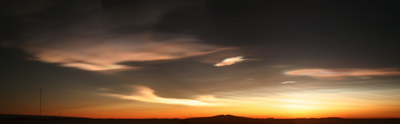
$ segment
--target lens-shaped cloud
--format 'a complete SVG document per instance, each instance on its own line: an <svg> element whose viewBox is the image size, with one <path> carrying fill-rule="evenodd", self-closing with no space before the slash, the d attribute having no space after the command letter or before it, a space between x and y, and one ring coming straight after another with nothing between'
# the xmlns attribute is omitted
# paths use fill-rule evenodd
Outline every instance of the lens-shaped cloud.
<svg viewBox="0 0 400 124"><path fill-rule="evenodd" d="M99 71L108 70L117 69L128 68L127 66L121 65L112 64L106 65L99 65L83 63L65 63L67 64L62 64L62 66L69 67L73 67L86 70L95 71Z"/></svg>
<svg viewBox="0 0 400 124"><path fill-rule="evenodd" d="M286 82L282 82L281 84L285 84L296 83L296 81L284 81Z"/></svg>
<svg viewBox="0 0 400 124"><path fill-rule="evenodd" d="M356 77L375 76L398 76L400 75L400 71L396 70L398 69L390 68L387 68L383 69L302 69L289 71L285 72L286 75L297 76L308 76L323 79L333 79L331 78L340 79L346 77Z"/></svg>
<svg viewBox="0 0 400 124"><path fill-rule="evenodd" d="M238 56L236 57L232 57L224 59L223 61L215 64L215 66L225 66L234 64L240 62L244 61L246 59L243 59L243 56Z"/></svg>
<svg viewBox="0 0 400 124"><path fill-rule="evenodd" d="M220 103L212 103L214 102L211 102L215 100L214 96L207 95L203 96L198 96L197 99L181 99L169 98L165 98L158 96L154 94L155 91L147 87L143 86L137 86L133 87L137 90L136 94L130 95L110 94L106 94L107 96L111 96L123 99L135 100L138 101L154 103L173 104L181 105L194 106L215 106L224 105Z"/></svg>
<svg viewBox="0 0 400 124"><path fill-rule="evenodd" d="M198 43L197 39L184 36L179 36L165 40L157 40L153 39L151 34L133 34L126 36L121 36L117 38L98 38L94 37L80 38L74 38L58 39L61 41L42 44L31 43L23 47L23 48L35 57L31 60L35 60L50 63L59 63L65 67L72 67L92 71L96 71L132 69L138 69L124 65L119 65L120 62L133 61L146 61L163 60L176 59L195 56L203 55L219 51L224 49L209 45Z"/></svg>
<svg viewBox="0 0 400 124"><path fill-rule="evenodd" d="M23 49L33 57L29 59L49 63L56 63L64 67L69 67L98 72L108 71L112 70L113 72L140 68L119 64L120 62L135 61L148 61L178 59L183 58L203 55L215 52L222 48L203 43L198 39L190 36L170 33L159 31L154 28L166 14L177 9L203 5L203 2L166 0L156 4L150 1L139 2L143 5L129 4L132 2L126 1L127 5L123 7L115 6L104 6L102 2L94 1L84 4L78 2L78 4L68 4L67 10L56 18L45 18L38 14L30 15L31 20L25 20L29 28L20 33L22 38L1 42L0 45L6 47L13 47ZM38 13L53 13L44 8L34 11ZM53 4L64 4L61 2L56 2ZM39 21L30 21L32 20L41 20Z"/></svg>

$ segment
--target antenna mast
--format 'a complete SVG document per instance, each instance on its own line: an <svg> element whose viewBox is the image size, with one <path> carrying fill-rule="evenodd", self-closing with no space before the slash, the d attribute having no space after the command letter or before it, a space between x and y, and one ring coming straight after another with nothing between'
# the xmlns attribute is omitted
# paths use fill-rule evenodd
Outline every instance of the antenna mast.
<svg viewBox="0 0 400 124"><path fill-rule="evenodd" d="M42 92L42 88L40 88L40 106L39 115L41 118L41 98Z"/></svg>

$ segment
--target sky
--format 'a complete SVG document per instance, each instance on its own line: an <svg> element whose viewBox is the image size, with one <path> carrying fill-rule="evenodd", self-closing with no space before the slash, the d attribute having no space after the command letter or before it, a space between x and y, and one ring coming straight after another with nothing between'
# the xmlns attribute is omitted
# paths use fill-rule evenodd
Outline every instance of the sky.
<svg viewBox="0 0 400 124"><path fill-rule="evenodd" d="M14 0L0 2L0 98L0 114L16 114L39 115L40 89L42 87L41 114L97 118L181 118L211 116L222 114L261 118L309 118L332 117L355 118L400 118L400 62L398 44L400 37L400 1L339 1L335 0L317 1L306 1L200 0L89 0L81 1L59 0Z"/></svg>

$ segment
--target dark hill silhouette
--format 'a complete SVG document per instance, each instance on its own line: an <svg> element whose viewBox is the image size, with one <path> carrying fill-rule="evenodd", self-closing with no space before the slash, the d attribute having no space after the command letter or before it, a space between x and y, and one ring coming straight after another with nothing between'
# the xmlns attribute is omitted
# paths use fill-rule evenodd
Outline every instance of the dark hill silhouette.
<svg viewBox="0 0 400 124"><path fill-rule="evenodd" d="M236 116L230 115L219 115L217 116L207 117L195 118L191 118L182 120L179 124L269 124L261 121L261 120L249 118Z"/></svg>
<svg viewBox="0 0 400 124"><path fill-rule="evenodd" d="M19 120L23 120L40 119L89 119L91 118L79 117L74 117L58 116L50 116L44 115L40 116L36 115L26 115L10 114L0 114L0 119L1 119L5 120L3 119Z"/></svg>
<svg viewBox="0 0 400 124"><path fill-rule="evenodd" d="M166 118L164 119L156 118L148 119L110 118L95 119L95 118L70 117L50 116L24 115L20 115L0 114L0 124L400 124L400 118L382 119L352 119L332 117L324 118L308 118L286 119L275 119L269 118L259 119L242 117L230 115L221 115L209 117L202 117L183 119L170 119Z"/></svg>

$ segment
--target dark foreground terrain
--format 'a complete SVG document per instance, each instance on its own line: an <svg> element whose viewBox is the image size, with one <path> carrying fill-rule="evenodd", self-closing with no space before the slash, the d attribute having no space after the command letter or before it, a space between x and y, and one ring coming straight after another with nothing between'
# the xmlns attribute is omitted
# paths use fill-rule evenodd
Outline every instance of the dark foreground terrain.
<svg viewBox="0 0 400 124"><path fill-rule="evenodd" d="M241 117L229 115L221 115L210 117L193 118L185 119L97 119L85 118L67 117L47 116L37 117L39 116L16 115L0 115L0 124L400 124L400 119L348 119L334 118L312 119L257 119Z"/></svg>

